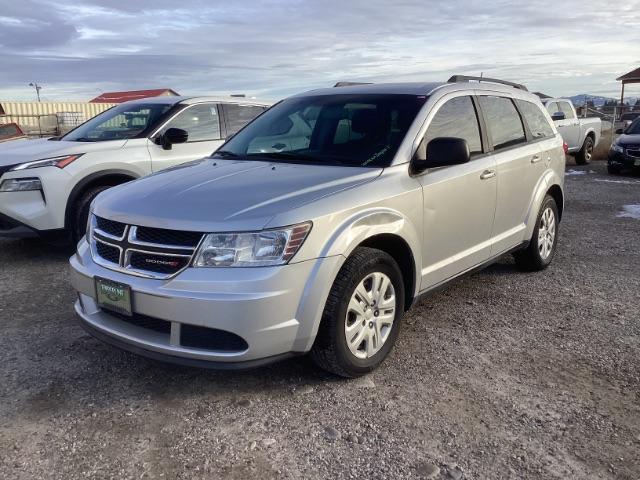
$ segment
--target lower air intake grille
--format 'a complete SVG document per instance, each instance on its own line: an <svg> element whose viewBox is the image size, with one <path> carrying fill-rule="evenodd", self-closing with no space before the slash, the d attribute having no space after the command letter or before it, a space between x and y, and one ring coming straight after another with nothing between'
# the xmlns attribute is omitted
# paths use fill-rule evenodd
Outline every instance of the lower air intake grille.
<svg viewBox="0 0 640 480"><path fill-rule="evenodd" d="M191 325L181 324L181 337L180 342L181 346L215 351L236 352L243 351L248 348L247 342L242 338L230 332Z"/></svg>
<svg viewBox="0 0 640 480"><path fill-rule="evenodd" d="M139 314L135 314L131 317L109 310L108 311L109 315L116 317L120 320L129 324L142 328L154 331L161 333L170 334L171 326L171 322Z"/></svg>

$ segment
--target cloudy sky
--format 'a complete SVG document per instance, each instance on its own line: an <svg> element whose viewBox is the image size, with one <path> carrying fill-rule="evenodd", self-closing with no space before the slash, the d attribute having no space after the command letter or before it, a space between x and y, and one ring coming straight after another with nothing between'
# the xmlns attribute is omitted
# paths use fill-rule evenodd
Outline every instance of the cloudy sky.
<svg viewBox="0 0 640 480"><path fill-rule="evenodd" d="M620 88L614 78L640 65L640 0L617 2L584 0L528 1L522 6L513 1L450 0L446 1L372 0L147 0L77 1L0 0L0 99L33 99L34 93L27 83L35 81L43 85L43 100L89 99L105 91L169 87L183 94L243 93L273 99L308 89L330 85L339 80L384 81L446 80L453 73L480 74L521 82L533 89L560 96L582 93L617 96ZM640 85L629 93L640 95Z"/></svg>

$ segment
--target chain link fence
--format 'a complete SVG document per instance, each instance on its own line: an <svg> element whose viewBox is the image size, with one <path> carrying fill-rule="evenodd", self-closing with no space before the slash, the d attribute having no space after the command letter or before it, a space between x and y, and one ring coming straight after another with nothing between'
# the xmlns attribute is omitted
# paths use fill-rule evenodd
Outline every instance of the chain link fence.
<svg viewBox="0 0 640 480"><path fill-rule="evenodd" d="M40 114L42 115L16 114L0 115L0 125L16 123L26 135L31 138L40 138L63 135L84 122L85 117L83 112L60 112L55 114Z"/></svg>

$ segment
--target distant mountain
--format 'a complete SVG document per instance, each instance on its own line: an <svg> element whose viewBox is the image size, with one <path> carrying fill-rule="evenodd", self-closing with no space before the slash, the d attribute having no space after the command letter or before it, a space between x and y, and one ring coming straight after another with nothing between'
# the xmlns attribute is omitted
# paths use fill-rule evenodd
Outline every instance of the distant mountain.
<svg viewBox="0 0 640 480"><path fill-rule="evenodd" d="M608 100L619 100L619 98L607 97L585 94L581 94L568 97L577 106L581 106L585 104L587 100L593 102L595 106L602 106ZM634 105L638 98L636 97L625 97L625 103L632 105Z"/></svg>

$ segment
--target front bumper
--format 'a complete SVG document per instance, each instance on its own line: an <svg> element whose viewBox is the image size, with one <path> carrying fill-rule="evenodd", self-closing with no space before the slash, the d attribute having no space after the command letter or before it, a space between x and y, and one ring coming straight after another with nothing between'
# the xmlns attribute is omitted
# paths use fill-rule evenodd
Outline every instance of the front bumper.
<svg viewBox="0 0 640 480"><path fill-rule="evenodd" d="M623 153L612 151L610 149L608 157L608 164L620 166L628 168L640 168L640 157L636 157Z"/></svg>
<svg viewBox="0 0 640 480"><path fill-rule="evenodd" d="M322 311L333 280L343 261L341 256L331 257L274 267L242 268L189 268L169 280L158 280L138 277L106 269L93 262L87 243L82 240L76 254L70 260L72 270L71 281L78 294L75 309L85 329L98 338L121 348L158 359L191 365L224 368L250 367L308 351L313 343ZM170 323L170 328L164 331L144 327L118 315L100 309L96 303L95 276L126 284L131 287L134 315ZM182 343L181 330L192 326L202 327L236 335L246 342L244 348L237 350L187 347Z"/></svg>

